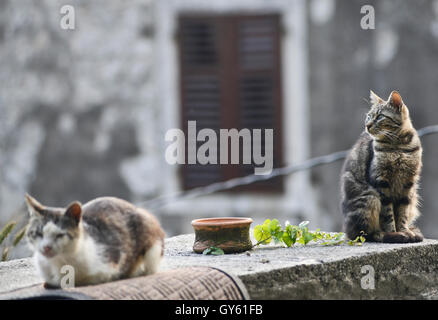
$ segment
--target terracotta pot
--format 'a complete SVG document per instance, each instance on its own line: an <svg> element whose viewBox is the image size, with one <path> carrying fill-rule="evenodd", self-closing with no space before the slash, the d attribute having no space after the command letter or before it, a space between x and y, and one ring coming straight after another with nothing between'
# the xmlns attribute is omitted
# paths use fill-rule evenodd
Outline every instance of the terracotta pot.
<svg viewBox="0 0 438 320"><path fill-rule="evenodd" d="M246 251L252 248L252 243L250 239L249 230L250 226L253 221L251 218L229 217L221 217L217 218L208 218L193 220L192 223L195 233L195 242L193 248L194 252L201 253L206 249L212 246L219 247L226 253L234 253Z"/></svg>

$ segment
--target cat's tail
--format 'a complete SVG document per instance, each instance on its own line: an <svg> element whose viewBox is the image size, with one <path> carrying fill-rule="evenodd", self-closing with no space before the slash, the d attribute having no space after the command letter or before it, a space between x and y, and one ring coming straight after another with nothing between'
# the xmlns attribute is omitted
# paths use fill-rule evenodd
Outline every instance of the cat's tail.
<svg viewBox="0 0 438 320"><path fill-rule="evenodd" d="M362 194L344 200L342 204L342 209L344 216L344 230L348 238L353 240L363 235L367 241L378 242L382 242L383 235L380 228L379 219L379 215L381 208L381 202L376 193L372 190L368 190Z"/></svg>

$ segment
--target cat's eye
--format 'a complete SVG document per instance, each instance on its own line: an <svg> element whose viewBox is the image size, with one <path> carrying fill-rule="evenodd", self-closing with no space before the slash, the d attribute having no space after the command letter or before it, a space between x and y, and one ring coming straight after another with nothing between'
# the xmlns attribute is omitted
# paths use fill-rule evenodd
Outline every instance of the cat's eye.
<svg viewBox="0 0 438 320"><path fill-rule="evenodd" d="M376 117L376 121L383 120L381 119L385 118L385 115L381 114L380 114Z"/></svg>
<svg viewBox="0 0 438 320"><path fill-rule="evenodd" d="M61 233L59 235L58 233L55 237L55 239L59 239L63 237L65 234Z"/></svg>

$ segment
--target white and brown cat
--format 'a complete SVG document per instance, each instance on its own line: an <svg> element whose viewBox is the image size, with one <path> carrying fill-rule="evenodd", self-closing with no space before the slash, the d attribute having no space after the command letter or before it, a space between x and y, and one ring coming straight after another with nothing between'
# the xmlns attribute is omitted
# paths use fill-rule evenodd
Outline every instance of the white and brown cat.
<svg viewBox="0 0 438 320"><path fill-rule="evenodd" d="M29 245L33 249L36 266L45 283L45 287L59 287L62 278L61 269L64 265L73 266L75 286L94 284L137 276L151 274L156 272L163 254L165 235L157 219L145 210L137 207L126 201L117 198L107 197L97 198L83 205L78 202L73 202L66 208L57 208L44 206L27 194L26 201L30 215L29 225L26 232Z"/></svg>

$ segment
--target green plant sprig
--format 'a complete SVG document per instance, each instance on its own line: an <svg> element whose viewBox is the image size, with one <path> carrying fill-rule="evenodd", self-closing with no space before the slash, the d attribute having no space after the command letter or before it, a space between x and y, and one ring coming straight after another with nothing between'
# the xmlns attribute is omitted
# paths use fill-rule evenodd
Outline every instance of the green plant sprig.
<svg viewBox="0 0 438 320"><path fill-rule="evenodd" d="M346 240L343 232L335 233L322 232L319 228L314 231L310 231L307 226L310 221L303 221L297 226L286 223L284 229L280 224L277 218L272 220L267 219L263 224L254 226L254 237L257 242L253 247L270 244L272 240L277 244L282 244L288 247L290 247L297 243L305 245L312 241L325 246L346 244L351 245L362 245L365 241L364 233L362 231L360 236L353 240Z"/></svg>
<svg viewBox="0 0 438 320"><path fill-rule="evenodd" d="M14 228L15 228L17 224L14 220L5 225L0 232L0 245L11 235ZM16 233L12 242L12 247L13 247L16 247L21 240L22 240L25 235L26 230L27 226L25 226L17 232ZM4 247L0 255L0 261L6 261L8 258L11 248L11 247Z"/></svg>

